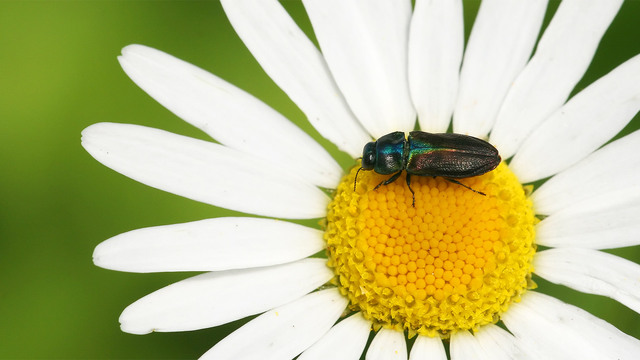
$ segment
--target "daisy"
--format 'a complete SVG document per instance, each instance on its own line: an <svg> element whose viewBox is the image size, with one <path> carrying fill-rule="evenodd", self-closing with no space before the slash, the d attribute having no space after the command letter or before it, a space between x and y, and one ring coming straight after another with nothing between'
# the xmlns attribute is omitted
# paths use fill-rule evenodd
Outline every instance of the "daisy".
<svg viewBox="0 0 640 360"><path fill-rule="evenodd" d="M276 0L227 0L222 2L230 23L266 72L305 114L317 131L354 159L361 156L363 144L393 131L421 131L446 132L451 123L454 132L488 139L507 160L485 175L460 180L486 196L439 178L412 177L416 207L403 180L373 190L385 176L362 171L355 183L358 162L345 172L323 148L285 118L255 98L214 75L157 50L136 44L124 48L119 62L132 80L161 104L217 141L208 142L137 125L100 123L83 130L82 145L99 162L144 184L198 201L258 216L220 218L136 230L110 238L95 249L94 262L104 268L133 272L207 271L145 296L125 309L119 320L124 331L137 334L203 329L260 314L211 348L202 358L210 359L318 359L384 359L446 359L445 345L452 359L571 358L638 358L640 342L583 310L535 290L532 274L580 291L610 297L635 311L640 311L640 265L599 250L637 245L640 228L640 131L608 143L640 110L640 57L634 57L569 98L571 92L588 67L601 38L621 6L621 1L563 1L536 45L548 2L483 0L464 53L462 1L397 1L303 1L319 43L319 51ZM322 230L277 219L322 219ZM526 185L549 177L541 186Z"/></svg>

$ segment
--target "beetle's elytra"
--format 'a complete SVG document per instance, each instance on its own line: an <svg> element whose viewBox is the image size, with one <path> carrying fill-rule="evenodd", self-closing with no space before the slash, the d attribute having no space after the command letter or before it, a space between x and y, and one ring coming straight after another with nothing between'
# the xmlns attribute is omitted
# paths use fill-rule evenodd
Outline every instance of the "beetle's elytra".
<svg viewBox="0 0 640 360"><path fill-rule="evenodd" d="M357 176L360 170L372 170L381 175L393 174L391 177L377 185L374 190L383 185L387 185L395 181L403 171L407 171L406 182L413 196L413 204L415 208L415 195L410 185L411 175L440 177L469 189L481 195L486 195L461 183L457 179L481 175L495 169L499 164L501 160L497 149L486 141L471 136L451 133L442 133L436 134L419 131L413 131L405 138L405 133L397 131L380 137L377 141L369 142L364 146L361 166L358 170L354 182L354 192L357 180Z"/></svg>

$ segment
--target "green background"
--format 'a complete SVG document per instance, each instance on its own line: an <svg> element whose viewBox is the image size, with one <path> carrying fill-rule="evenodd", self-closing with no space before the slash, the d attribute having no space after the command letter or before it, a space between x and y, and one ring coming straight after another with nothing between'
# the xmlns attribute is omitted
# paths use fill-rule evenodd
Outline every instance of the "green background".
<svg viewBox="0 0 640 360"><path fill-rule="evenodd" d="M92 159L80 146L80 130L94 123L105 121L140 124L206 139L204 135L166 110L133 84L121 70L116 58L123 46L136 42L160 49L212 72L255 95L300 125L319 141L319 136L308 124L303 115L267 77L235 34L217 2L191 1L49 1L2 1L0 5L0 259L0 358L196 358L244 321L195 332L161 333L139 336L121 333L117 317L127 305L154 290L190 275L185 273L131 274L105 270L92 265L92 249L106 238L137 228L234 214L230 211L202 204L144 186L108 169ZM640 51L640 1L628 1L604 37L590 70L577 88L582 88ZM540 287L609 321L627 333L640 338L640 316L614 301L598 296L588 296L537 280ZM310 27L299 2L286 2L286 7L308 34ZM466 30L468 35L479 2L465 2ZM640 250L636 247L613 252L640 263ZM337 155L344 167L352 165L352 160L343 155ZM637 116L626 132L640 127ZM322 144L335 154L335 148L322 139Z"/></svg>

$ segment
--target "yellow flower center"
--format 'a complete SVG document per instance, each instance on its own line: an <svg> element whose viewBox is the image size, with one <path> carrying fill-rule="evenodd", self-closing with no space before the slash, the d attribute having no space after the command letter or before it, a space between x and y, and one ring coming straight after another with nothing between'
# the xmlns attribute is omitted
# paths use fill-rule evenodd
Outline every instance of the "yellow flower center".
<svg viewBox="0 0 640 360"><path fill-rule="evenodd" d="M532 259L535 252L534 227L536 220L528 194L506 164L502 163L492 172L474 178L460 179L462 183L486 194L482 195L441 178L411 176L411 186L415 193L415 207L412 207L412 197L403 176L393 183L374 190L375 186L390 176L361 170L354 192L355 168L343 178L328 209L326 236L329 266L335 270L337 284L343 294L349 298L352 310L359 311L376 325L420 335L447 337L457 330L477 329L483 325L497 322L501 314L528 289L535 287L531 279Z"/></svg>

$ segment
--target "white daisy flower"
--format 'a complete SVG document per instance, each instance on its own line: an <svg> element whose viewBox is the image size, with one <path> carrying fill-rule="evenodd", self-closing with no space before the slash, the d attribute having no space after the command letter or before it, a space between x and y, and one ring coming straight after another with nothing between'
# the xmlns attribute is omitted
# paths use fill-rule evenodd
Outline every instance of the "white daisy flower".
<svg viewBox="0 0 640 360"><path fill-rule="evenodd" d="M151 293L126 308L120 319L124 331L138 334L202 329L261 314L212 347L202 358L210 359L318 359L357 359L366 351L366 359L445 359L447 345L451 359L590 358L633 359L640 355L640 342L587 312L535 290L532 274L580 291L611 297L638 313L640 309L640 265L599 250L639 244L640 223L640 130L607 144L640 110L640 56L630 59L569 99L569 95L586 70L602 37L623 1L605 0L563 1L536 45L548 1L483 0L463 56L462 1L445 0L385 1L304 0L304 4L320 46L318 51L276 0L223 0L230 23L266 72L306 115L317 131L354 159L362 155L363 144L391 132L419 130L446 133L452 119L453 132L487 139L507 161L484 175L460 180L486 197L440 178L414 176L415 206L403 180L374 189L386 176L363 170L355 183L356 165L346 173L324 149L285 118L255 98L214 75L157 50L136 44L124 48L119 62L132 80L169 110L210 135L218 144L135 125L100 123L83 130L82 145L103 164L144 184L202 202L267 218L229 217L136 230L110 238L95 249L94 262L104 268L133 272L207 271ZM323 219L322 231L278 219ZM523 185L551 177L540 186ZM326 251L326 258L311 255Z"/></svg>

